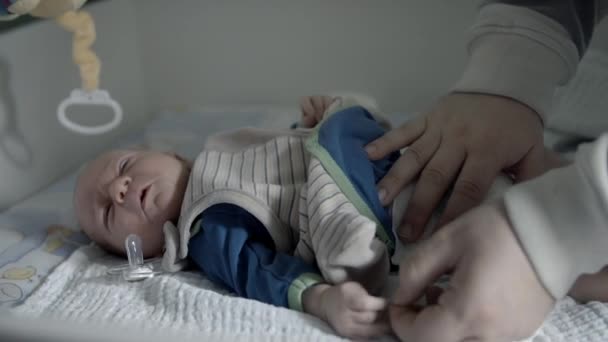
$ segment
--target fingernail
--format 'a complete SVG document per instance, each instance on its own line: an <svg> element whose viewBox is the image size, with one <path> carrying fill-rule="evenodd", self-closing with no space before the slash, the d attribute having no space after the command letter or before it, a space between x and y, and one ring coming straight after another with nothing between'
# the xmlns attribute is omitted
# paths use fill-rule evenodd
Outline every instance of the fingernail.
<svg viewBox="0 0 608 342"><path fill-rule="evenodd" d="M406 224L398 228L398 234L400 238L403 242L411 242L412 236L412 226L408 224Z"/></svg>
<svg viewBox="0 0 608 342"><path fill-rule="evenodd" d="M369 155L374 153L377 149L375 145L371 144L369 145L368 145L364 148L367 154Z"/></svg>
<svg viewBox="0 0 608 342"><path fill-rule="evenodd" d="M420 240L424 234L425 230L424 228L420 228L425 226L417 226L418 229L414 229L414 227L410 227L410 238L411 242L415 242Z"/></svg>
<svg viewBox="0 0 608 342"><path fill-rule="evenodd" d="M385 200L387 196L387 191L385 189L381 188L380 188L378 192L378 196L381 203L384 205Z"/></svg>

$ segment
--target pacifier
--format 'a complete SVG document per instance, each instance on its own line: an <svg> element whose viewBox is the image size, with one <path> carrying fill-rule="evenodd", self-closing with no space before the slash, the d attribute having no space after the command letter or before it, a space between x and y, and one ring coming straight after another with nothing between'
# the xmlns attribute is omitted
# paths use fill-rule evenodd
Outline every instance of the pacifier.
<svg viewBox="0 0 608 342"><path fill-rule="evenodd" d="M127 253L128 260L128 264L121 265L109 269L107 273L110 275L121 275L123 279L129 282L141 281L153 277L154 275L162 273L160 269L161 258L156 258L144 261L143 254L142 243L140 237L134 234L130 234L125 240L125 249Z"/></svg>

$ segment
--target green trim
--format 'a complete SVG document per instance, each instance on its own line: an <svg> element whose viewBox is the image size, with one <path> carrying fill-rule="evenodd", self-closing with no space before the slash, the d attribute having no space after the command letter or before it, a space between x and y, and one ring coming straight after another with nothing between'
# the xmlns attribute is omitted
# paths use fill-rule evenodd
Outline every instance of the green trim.
<svg viewBox="0 0 608 342"><path fill-rule="evenodd" d="M202 219L200 217L196 219L191 226L190 231L190 238L191 238L200 232L200 223Z"/></svg>
<svg viewBox="0 0 608 342"><path fill-rule="evenodd" d="M313 155L318 158L325 169L333 179L344 194L351 202L360 213L376 223L376 236L386 245L389 250L389 254L392 255L395 247L393 242L387 234L385 229L373 212L359 194L343 171L336 163L327 150L319 144L318 139L319 130L323 122L327 120L327 116L322 123L318 124L305 144L308 151Z"/></svg>
<svg viewBox="0 0 608 342"><path fill-rule="evenodd" d="M319 275L314 273L304 273L301 275L292 282L288 290L288 304L289 308L295 310L303 312L302 297L303 292L307 289L314 285L324 282L323 278Z"/></svg>

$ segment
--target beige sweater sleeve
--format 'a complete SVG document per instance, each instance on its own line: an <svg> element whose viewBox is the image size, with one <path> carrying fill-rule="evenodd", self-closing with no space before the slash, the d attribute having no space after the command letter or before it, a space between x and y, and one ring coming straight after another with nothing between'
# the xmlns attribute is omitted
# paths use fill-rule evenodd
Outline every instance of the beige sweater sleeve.
<svg viewBox="0 0 608 342"><path fill-rule="evenodd" d="M556 299L564 297L578 276L585 273L595 273L608 263L608 132L593 143L581 146L575 157L575 162L568 166L554 170L536 179L514 186L505 193L505 205L514 230L543 284Z"/></svg>
<svg viewBox="0 0 608 342"><path fill-rule="evenodd" d="M464 73L452 90L458 92L471 92L500 95L514 99L527 105L537 112L544 120L550 111L551 104L556 87L567 83L575 71L579 60L578 50L570 38L569 33L557 22L539 13L524 7L500 4L492 4L481 7L475 24L470 30L468 47L469 57Z"/></svg>

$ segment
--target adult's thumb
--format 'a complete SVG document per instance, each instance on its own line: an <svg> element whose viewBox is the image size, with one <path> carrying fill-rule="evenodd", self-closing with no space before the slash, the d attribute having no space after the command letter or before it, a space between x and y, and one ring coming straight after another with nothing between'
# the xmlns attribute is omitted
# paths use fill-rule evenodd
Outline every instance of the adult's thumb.
<svg viewBox="0 0 608 342"><path fill-rule="evenodd" d="M449 237L454 235L449 232L454 228L454 224L458 224L458 220L449 224L431 237L429 240L424 241L409 255L405 259L400 265L399 284L398 288L394 295L392 302L397 305L410 305L416 302L424 293L427 287L434 284L440 277L453 269L458 259L459 249L458 241L454 241Z"/></svg>
<svg viewBox="0 0 608 342"><path fill-rule="evenodd" d="M511 170L516 182L522 182L539 176L552 169L562 167L567 165L568 161L560 156L559 154L543 146L536 146L527 153L525 157L521 159L519 163L514 167Z"/></svg>

